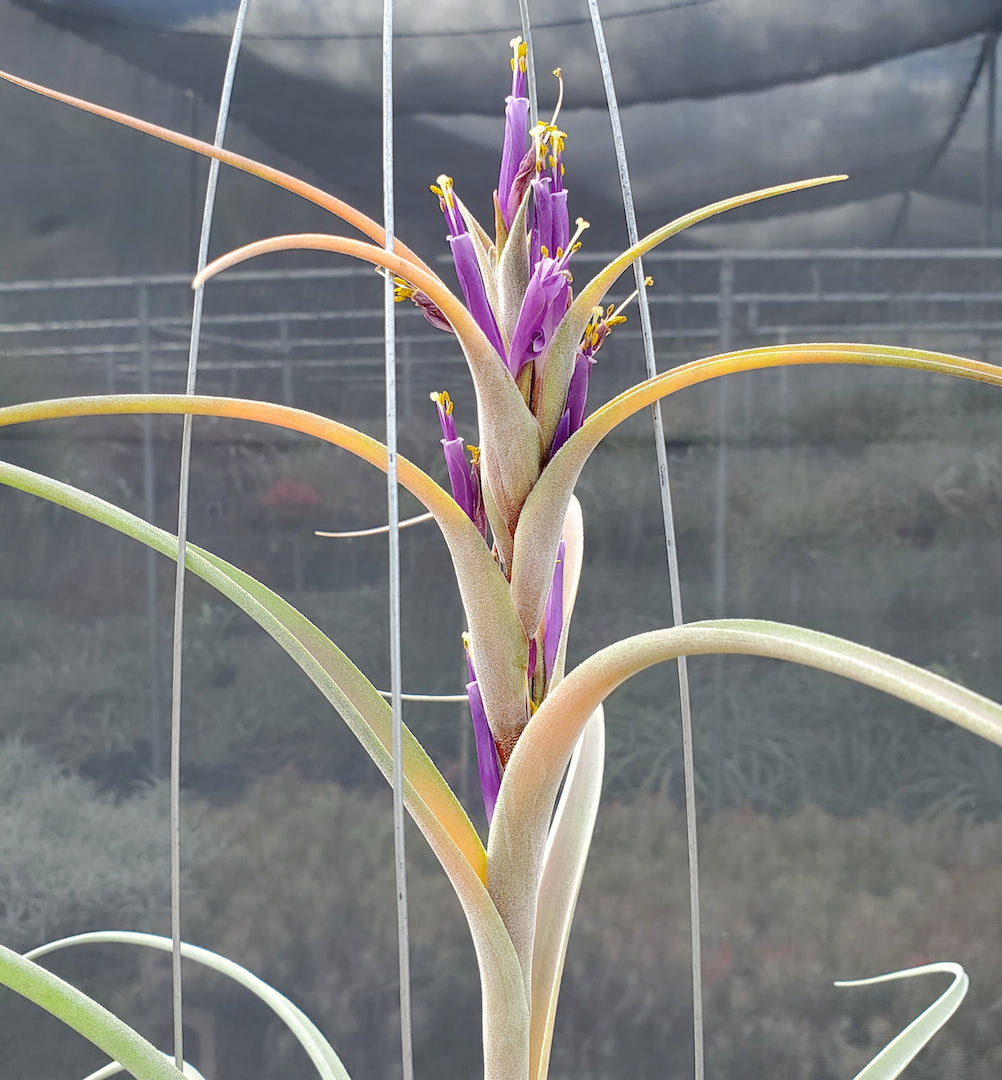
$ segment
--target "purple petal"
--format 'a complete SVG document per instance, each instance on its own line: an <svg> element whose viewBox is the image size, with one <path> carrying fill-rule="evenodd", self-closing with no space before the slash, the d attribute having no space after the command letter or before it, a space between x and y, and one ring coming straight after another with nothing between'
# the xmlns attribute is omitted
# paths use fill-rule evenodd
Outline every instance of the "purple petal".
<svg viewBox="0 0 1002 1080"><path fill-rule="evenodd" d="M563 564L565 552L565 541L560 541L551 585L544 612L544 632L543 636L544 670L547 683L549 683L557 654L563 623Z"/></svg>
<svg viewBox="0 0 1002 1080"><path fill-rule="evenodd" d="M506 208L507 214L506 222L513 220L529 186L531 180L535 175L535 149L531 146L523 156L513 180Z"/></svg>
<svg viewBox="0 0 1002 1080"><path fill-rule="evenodd" d="M475 679L466 686L474 730L480 780L487 820L490 826L496 804L500 785L500 773L496 748L488 724L481 694Z"/></svg>
<svg viewBox="0 0 1002 1080"><path fill-rule="evenodd" d="M526 151L529 123L529 101L523 96L510 96L506 99L504 139L498 185L498 198L505 224L509 229L521 197L515 202L514 211L511 207L511 197Z"/></svg>
<svg viewBox="0 0 1002 1080"><path fill-rule="evenodd" d="M437 392L430 395L431 399L437 406L444 441L451 441L457 438L452 412L453 408L451 399L447 392Z"/></svg>
<svg viewBox="0 0 1002 1080"><path fill-rule="evenodd" d="M456 269L467 307L501 358L506 357L499 330L494 315L487 298L472 239L467 233L448 237Z"/></svg>
<svg viewBox="0 0 1002 1080"><path fill-rule="evenodd" d="M474 452L474 459L469 466L469 476L472 499L472 513L469 515L486 541L487 524L485 507L482 493L479 452Z"/></svg>
<svg viewBox="0 0 1002 1080"><path fill-rule="evenodd" d="M566 311L569 286L566 275L557 268L557 263L550 257L540 261L530 278L512 337L508 368L516 379L522 366L543 352L548 344L558 323Z"/></svg>
<svg viewBox="0 0 1002 1080"><path fill-rule="evenodd" d="M566 408L569 414L569 428L568 435L577 431L583 422L588 390L590 369L595 361L580 350L576 354L574 367L568 388L566 403Z"/></svg>
<svg viewBox="0 0 1002 1080"><path fill-rule="evenodd" d="M530 184L533 194L533 215L531 235L530 266L534 269L544 256L542 250L545 246L549 258L556 258L556 249L552 246L553 236L553 209L549 178L534 179Z"/></svg>
<svg viewBox="0 0 1002 1080"><path fill-rule="evenodd" d="M563 190L554 190L551 194L552 222L551 253L555 257L558 250L566 253L570 237L569 222L569 213L567 203L567 192Z"/></svg>
<svg viewBox="0 0 1002 1080"><path fill-rule="evenodd" d="M530 683L533 679L535 674L537 662L537 642L534 637L529 643L527 670L527 678Z"/></svg>
<svg viewBox="0 0 1002 1080"><path fill-rule="evenodd" d="M462 438L441 439L444 451L454 499L470 518L474 520L474 500L470 482L469 468L466 458Z"/></svg>

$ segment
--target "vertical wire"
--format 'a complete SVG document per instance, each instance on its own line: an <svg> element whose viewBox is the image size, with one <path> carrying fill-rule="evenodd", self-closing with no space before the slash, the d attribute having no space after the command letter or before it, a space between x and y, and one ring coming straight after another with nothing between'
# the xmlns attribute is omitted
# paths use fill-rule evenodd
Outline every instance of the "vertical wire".
<svg viewBox="0 0 1002 1080"><path fill-rule="evenodd" d="M988 53L986 122L985 133L985 154L983 184L983 243L985 247L991 246L992 234L992 220L995 178L997 85L997 62L999 31L997 27L988 34L985 47Z"/></svg>
<svg viewBox="0 0 1002 1080"><path fill-rule="evenodd" d="M192 429L192 415L186 414L183 421L179 484L178 541L173 618L170 757L170 844L171 886L172 984L172 1006L175 1066L183 1071L183 1030L182 1013L180 887L180 750L182 637ZM236 67L249 0L241 0L235 22L220 99L214 141L214 146L221 147L225 133ZM201 228L197 264L198 273L206 266L220 162L213 159L210 164ZM199 285L194 294L186 386L186 395L194 394L199 349L204 287Z"/></svg>
<svg viewBox="0 0 1002 1080"><path fill-rule="evenodd" d="M398 485L397 480L397 427L394 284L392 274L385 274L384 311L389 579L390 664L392 727L393 791L393 817L398 943L401 1046L403 1080L413 1080L409 956L409 942L403 799L402 733L401 616ZM394 165L392 60L393 52L393 1L384 0L383 15L382 116L382 157L385 247L392 252L394 245Z"/></svg>
<svg viewBox="0 0 1002 1080"><path fill-rule="evenodd" d="M704 1071L698 849L695 804L692 727L688 672L686 658L680 656L677 663L680 699L690 896L694 1054L694 1080L703 1080ZM637 244L638 232L621 122L601 17L596 0L587 0L602 74L617 160L630 246ZM667 454L660 402L655 402L652 411L673 621L675 626L683 622L681 590ZM647 373L649 379L657 374L651 322L642 260L638 258L634 265Z"/></svg>
<svg viewBox="0 0 1002 1080"><path fill-rule="evenodd" d="M534 127L538 122L538 110L537 91L531 28L529 15L528 0L519 0L519 9L523 39L526 45L527 83L527 90L530 112L530 126Z"/></svg>

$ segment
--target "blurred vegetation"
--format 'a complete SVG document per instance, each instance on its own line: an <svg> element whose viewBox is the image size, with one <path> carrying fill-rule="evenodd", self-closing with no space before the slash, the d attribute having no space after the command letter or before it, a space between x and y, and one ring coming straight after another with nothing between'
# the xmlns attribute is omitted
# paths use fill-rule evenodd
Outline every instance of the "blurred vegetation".
<svg viewBox="0 0 1002 1080"><path fill-rule="evenodd" d="M808 807L782 819L747 809L719 813L703 826L702 865L708 1075L757 1080L778 1075L823 1080L845 1080L942 990L937 979L862 989L835 989L831 982L949 957L967 966L973 986L964 1006L910 1068L915 1080L963 1075L975 1080L998 1076L1002 1055L997 1039L1002 965L997 897L1002 887L1002 834L953 813L908 822L880 811L846 820ZM287 993L321 1025L355 1076L393 1076L399 1064L390 794L369 795L303 779L290 769L255 783L237 805L199 808L200 849L183 900L186 937L236 958ZM691 1074L691 1030L684 823L672 803L657 797L607 805L601 812L572 935L554 1043L553 1072L560 1080L657 1075L681 1079ZM475 960L458 904L418 834L409 832L408 855L416 1068L419 1075L474 1076L479 1066L479 988ZM308 1067L299 1047L239 989L193 967L186 974L186 1007L193 1016L211 1016L218 1080L252 1075L262 1080L298 1075ZM167 963L160 957L107 996L163 1030L162 1007L168 995Z"/></svg>
<svg viewBox="0 0 1002 1080"><path fill-rule="evenodd" d="M883 696L828 676L760 659L693 660L697 782L702 830L708 1074L752 1080L775 1075L842 1080L938 993L929 983L836 992L830 981L945 957L966 963L975 983L964 1008L910 1070L913 1077L998 1076L1000 834L1002 751ZM860 639L1002 699L1002 583L996 558L1002 519L1002 398L977 387L903 379L900 393L865 373L800 372L787 406L775 372L733 386L728 419L725 614L781 619ZM189 579L185 636L182 780L191 814L192 864L184 901L185 936L240 960L290 994L324 1027L355 1076L393 1076L398 1066L396 955L389 806L386 787L338 717L273 642L201 584ZM17 493L0 491L5 553L0 565L1 735L33 762L10 812L21 864L0 844L0 869L26 891L19 942L110 923L162 930L166 873L143 846L148 835L167 848L154 815L146 552L99 526ZM691 1061L687 910L676 678L668 665L634 679L610 699L606 797L571 945L554 1050L553 1078L687 1074ZM195 426L191 536L291 598L379 685L387 685L385 539L320 540L312 530L370 527L385 515L381 479L336 450L255 428L200 419ZM670 621L649 424L643 415L618 430L591 460L579 487L586 523L586 565L570 643L570 663L614 640ZM409 834L416 1056L419 1074L468 1077L478 1070L480 1018L476 965L456 903L419 836ZM667 402L686 618L712 617L719 585L713 547L718 490L717 399L707 386ZM451 694L462 686L461 613L446 552L432 525L402 534L404 678L408 691ZM141 421L117 418L2 432L4 456L54 474L144 514ZM216 1053L219 1080L287 1077L306 1068L295 1047L246 996L192 970L185 998ZM166 1045L166 965L108 949L58 963ZM406 719L482 825L465 707L407 704ZM79 1071L80 1045L6 995L3 1029L43 1031L51 1061L7 1060L12 1080ZM445 477L426 391L442 388L441 372L416 373L400 449L441 480ZM174 527L179 422L153 420L156 522ZM161 702L167 701L172 565L155 561ZM33 877L52 858L92 884ZM595 374L622 388L611 347ZM54 825L41 801L63 807L75 827ZM343 417L342 402L315 400L312 408ZM123 843L94 843L103 830ZM358 423L378 436L378 418Z"/></svg>

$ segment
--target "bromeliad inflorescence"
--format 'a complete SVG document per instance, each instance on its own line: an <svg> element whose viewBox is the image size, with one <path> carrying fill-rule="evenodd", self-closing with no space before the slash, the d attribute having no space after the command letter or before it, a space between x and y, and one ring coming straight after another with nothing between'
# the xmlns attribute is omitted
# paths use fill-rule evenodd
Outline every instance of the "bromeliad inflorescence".
<svg viewBox="0 0 1002 1080"><path fill-rule="evenodd" d="M495 235L492 240L456 194L451 177L441 175L431 189L438 198L449 231L447 236L466 307L496 353L496 364L514 380L525 406L537 421L544 395L545 375L556 331L573 303L571 261L587 223L579 218L571 235L563 159L566 134L556 125L564 92L560 69L555 70L560 89L552 120L529 127L529 102L526 92L526 47L520 38L513 39L511 94L506 99L504 141L497 189L494 194ZM538 458L541 468L583 423L591 365L607 333L625 317L611 306L593 309L568 366L560 417L549 445ZM526 672L525 721L539 705L557 674L556 657L563 624L563 547L557 551L541 624L525 628L528 641ZM446 391L430 395L438 407L452 495L486 538L486 516L478 449L470 446L473 462L468 462L452 416L453 404ZM499 746L483 735L489 728L466 638L472 690L470 696L485 805L490 820L499 785L499 753L503 764L511 750L510 739ZM493 554L510 581L512 572L511 540L518 527L518 505L512 523L496 512L492 514ZM411 299L434 326L451 331L449 321L429 297L402 279L397 279L396 299ZM505 475L497 474L497 486L505 487Z"/></svg>

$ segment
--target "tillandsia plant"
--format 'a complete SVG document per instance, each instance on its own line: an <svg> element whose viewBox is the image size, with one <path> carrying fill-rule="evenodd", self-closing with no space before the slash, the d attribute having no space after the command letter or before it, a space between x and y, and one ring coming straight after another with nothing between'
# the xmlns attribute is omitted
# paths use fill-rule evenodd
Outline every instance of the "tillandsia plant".
<svg viewBox="0 0 1002 1080"><path fill-rule="evenodd" d="M369 240L322 234L281 236L248 245L210 264L195 283L256 255L295 248L331 251L367 261L395 278L398 299L414 301L432 324L455 335L467 361L476 394L479 446L466 448L456 432L452 400L445 388L431 395L439 417L451 492L405 458L398 458L397 478L434 516L450 552L467 620L468 694L489 828L485 843L444 778L407 728L403 730L404 801L456 890L476 947L482 988L484 1075L489 1080L545 1080L565 950L601 789L604 737L603 700L615 687L650 665L690 654L745 653L782 659L836 673L903 698L1002 746L1002 707L944 678L868 648L803 628L757 621L715 620L655 631L616 642L565 673L567 641L583 559L583 521L573 488L592 450L622 421L660 398L705 380L766 367L809 364L879 365L947 374L1002 386L1002 368L908 347L826 343L759 348L701 359L634 385L586 416L589 373L605 338L625 316L604 302L611 287L634 260L684 229L728 209L840 179L828 176L766 189L709 205L651 232L577 288L570 271L587 223L571 228L558 107L550 121L529 127L525 46L515 38L500 168L490 231L479 223L444 175L432 188L442 208L463 300L410 248L398 241L387 251L383 227L333 196L258 162L8 75L7 80L252 173L316 203L364 234ZM186 565L246 611L282 645L344 718L383 773L391 776L391 710L374 686L314 624L254 578L208 552L189 544ZM203 414L280 425L336 444L385 471L388 447L357 430L316 414L265 402L190 395L111 395L34 402L0 409L0 427L48 418L135 413ZM0 949L0 980L78 1028L139 1080L177 1080L178 1071L128 1027L34 962L46 951L85 941L111 940L169 949L169 942L153 936L107 932L54 943L25 956ZM50 478L0 463L0 480L105 523L174 558L177 538L111 504ZM968 978L957 965L944 962L880 977L886 979L937 971L953 975L950 988L858 1075L873 1078L895 1077L960 1003ZM232 962L185 944L185 955L229 973L270 1003L295 1033L323 1078L348 1076L329 1043L296 1006Z"/></svg>

